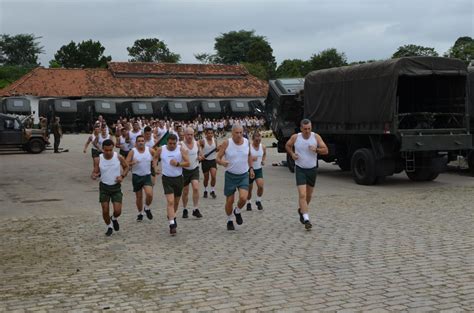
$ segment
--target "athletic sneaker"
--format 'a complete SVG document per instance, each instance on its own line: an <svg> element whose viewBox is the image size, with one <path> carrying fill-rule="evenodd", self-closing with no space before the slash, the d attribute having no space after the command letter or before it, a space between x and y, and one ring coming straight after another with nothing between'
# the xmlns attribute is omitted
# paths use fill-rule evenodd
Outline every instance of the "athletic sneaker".
<svg viewBox="0 0 474 313"><path fill-rule="evenodd" d="M112 218L113 229L116 231L119 231L119 224L117 219L113 220Z"/></svg>
<svg viewBox="0 0 474 313"><path fill-rule="evenodd" d="M232 231L230 230L235 230L235 228L233 222L234 221L228 221L227 224L227 230Z"/></svg>
<svg viewBox="0 0 474 313"><path fill-rule="evenodd" d="M235 211L235 208L234 210L234 214L236 218L236 222L239 226L240 225L244 222L243 221L242 217L240 213L237 214Z"/></svg>
<svg viewBox="0 0 474 313"><path fill-rule="evenodd" d="M170 224L169 226L170 230L170 234L173 236L176 235L177 230L175 229L177 229L177 225L175 224Z"/></svg>
<svg viewBox="0 0 474 313"><path fill-rule="evenodd" d="M256 203L258 210L263 210L263 207L260 201L256 201Z"/></svg>
<svg viewBox="0 0 474 313"><path fill-rule="evenodd" d="M247 203L246 209L248 210L246 211L251 211L252 210L251 203Z"/></svg>
<svg viewBox="0 0 474 313"><path fill-rule="evenodd" d="M310 221L309 220L305 220L307 221L304 221L305 228L306 230L310 230L312 227L312 225Z"/></svg>
<svg viewBox="0 0 474 313"><path fill-rule="evenodd" d="M109 227L108 226L107 232L104 234L107 236L111 236L113 232L113 229Z"/></svg>
<svg viewBox="0 0 474 313"><path fill-rule="evenodd" d="M301 210L302 209L298 208L299 218L300 221L303 225L305 221L304 220L302 212L301 214Z"/></svg>
<svg viewBox="0 0 474 313"><path fill-rule="evenodd" d="M151 209L147 209L149 210L145 210L146 215L149 220L152 220L153 218L153 216L151 212Z"/></svg>
<svg viewBox="0 0 474 313"><path fill-rule="evenodd" d="M210 193L213 199L216 199L216 195L214 191L210 191L212 192Z"/></svg>
<svg viewBox="0 0 474 313"><path fill-rule="evenodd" d="M193 209L192 215L196 217L197 218L201 218L203 217L199 210L200 209L195 209L194 211Z"/></svg>
<svg viewBox="0 0 474 313"><path fill-rule="evenodd" d="M183 210L182 218L188 218L188 211L185 207Z"/></svg>
<svg viewBox="0 0 474 313"><path fill-rule="evenodd" d="M137 219L136 218L137 222L139 222L143 221L143 214L138 214Z"/></svg>
<svg viewBox="0 0 474 313"><path fill-rule="evenodd" d="M208 193L209 192L205 191L204 192L203 198L208 198Z"/></svg>

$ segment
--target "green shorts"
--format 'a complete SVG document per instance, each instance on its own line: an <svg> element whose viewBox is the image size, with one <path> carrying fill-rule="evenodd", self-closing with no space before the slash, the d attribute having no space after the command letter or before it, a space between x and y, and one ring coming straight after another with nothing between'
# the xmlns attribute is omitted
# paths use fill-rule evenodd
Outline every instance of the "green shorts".
<svg viewBox="0 0 474 313"><path fill-rule="evenodd" d="M251 179L250 177L250 173L249 176L249 184L252 184L255 180L259 179L263 179L263 169L261 168L259 169L254 169L254 173L255 175L254 179Z"/></svg>
<svg viewBox="0 0 474 313"><path fill-rule="evenodd" d="M217 168L216 160L215 159L213 160L203 160L201 164L203 174L209 172L211 168Z"/></svg>
<svg viewBox="0 0 474 313"><path fill-rule="evenodd" d="M183 186L183 176L171 177L167 177L169 176L162 175L162 182L165 195L170 194L174 194L175 197L180 197L182 194Z"/></svg>
<svg viewBox="0 0 474 313"><path fill-rule="evenodd" d="M103 153L98 150L96 149L91 149L91 152L92 158L97 158Z"/></svg>
<svg viewBox="0 0 474 313"><path fill-rule="evenodd" d="M317 167L312 168L308 169L302 168L298 166L295 166L295 170L296 184L297 186L304 185L309 185L310 187L314 187L316 182L317 172Z"/></svg>
<svg viewBox="0 0 474 313"><path fill-rule="evenodd" d="M243 174L237 175L239 174L233 174L229 172L225 172L224 194L227 197L233 195L237 189L243 189L248 190L249 186L249 174L248 172Z"/></svg>
<svg viewBox="0 0 474 313"><path fill-rule="evenodd" d="M184 186L186 186L190 184L192 180L198 180L199 182L199 169L197 166L196 168L192 170L188 170L183 168L183 182Z"/></svg>
<svg viewBox="0 0 474 313"><path fill-rule="evenodd" d="M141 190L144 186L152 186L152 184L151 175L140 176L133 173L132 178L133 192L137 192Z"/></svg>
<svg viewBox="0 0 474 313"><path fill-rule="evenodd" d="M122 199L123 195L121 191L121 185L122 184L118 183L114 185L107 185L101 182L100 181L99 188L99 202L104 203L102 202L107 202L112 201L112 203L122 203Z"/></svg>

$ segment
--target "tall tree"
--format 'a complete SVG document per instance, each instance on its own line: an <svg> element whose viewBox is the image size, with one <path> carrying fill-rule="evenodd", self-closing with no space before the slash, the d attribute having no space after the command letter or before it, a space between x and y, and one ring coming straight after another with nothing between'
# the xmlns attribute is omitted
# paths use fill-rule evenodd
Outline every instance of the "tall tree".
<svg viewBox="0 0 474 313"><path fill-rule="evenodd" d="M392 58L396 58L414 56L438 56L438 54L435 50L435 49L431 47L427 47L411 44L408 45L400 46L397 50L392 56Z"/></svg>
<svg viewBox="0 0 474 313"><path fill-rule="evenodd" d="M77 44L73 41L66 45L64 45L56 52L54 59L50 61L50 67L55 67L59 66L67 68L105 68L108 62L112 60L111 56L103 56L105 49L99 41L87 40L88 41L83 41Z"/></svg>
<svg viewBox="0 0 474 313"><path fill-rule="evenodd" d="M39 65L38 60L38 55L44 53L43 47L39 45L38 39L43 37L37 37L33 34L20 34L12 36L3 33L0 37L0 64L7 65L27 66L28 67Z"/></svg>
<svg viewBox="0 0 474 313"><path fill-rule="evenodd" d="M445 54L446 57L458 58L462 60L467 64L468 64L473 61L474 61L474 39L468 36L463 36L465 37L460 37L456 40L454 44Z"/></svg>
<svg viewBox="0 0 474 313"><path fill-rule="evenodd" d="M276 77L282 78L286 78L303 77L310 71L310 62L299 59L286 59L279 65L276 71Z"/></svg>
<svg viewBox="0 0 474 313"><path fill-rule="evenodd" d="M133 47L126 47L130 57L133 57L128 61L135 62L157 62L176 63L180 61L180 55L175 53L171 52L165 43L157 38L149 38L145 39L140 39L135 41Z"/></svg>
<svg viewBox="0 0 474 313"><path fill-rule="evenodd" d="M223 64L232 64L247 63L258 64L264 67L269 77L274 75L276 64L272 49L267 39L262 36L256 35L254 30L251 31L242 30L238 31L231 31L227 33L224 33L215 38L216 59Z"/></svg>
<svg viewBox="0 0 474 313"><path fill-rule="evenodd" d="M336 48L331 48L322 51L319 53L312 56L309 61L311 70L317 70L343 66L347 65L347 60L346 56L344 52L338 52Z"/></svg>
<svg viewBox="0 0 474 313"><path fill-rule="evenodd" d="M208 53L196 53L198 54L194 54L195 59L201 63L206 64L217 64L221 63L217 55Z"/></svg>

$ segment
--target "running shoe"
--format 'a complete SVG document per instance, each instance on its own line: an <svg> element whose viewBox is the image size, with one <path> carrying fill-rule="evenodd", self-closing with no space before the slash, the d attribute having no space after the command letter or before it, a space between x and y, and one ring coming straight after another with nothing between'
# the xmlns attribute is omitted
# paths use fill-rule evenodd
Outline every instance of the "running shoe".
<svg viewBox="0 0 474 313"><path fill-rule="evenodd" d="M204 191L203 198L208 198L208 192L206 191Z"/></svg>
<svg viewBox="0 0 474 313"><path fill-rule="evenodd" d="M149 210L145 210L146 215L149 220L152 220L153 218L153 216L151 212L151 209L147 209Z"/></svg>
<svg viewBox="0 0 474 313"><path fill-rule="evenodd" d="M216 195L214 191L210 191L212 192L210 193L213 199L216 199Z"/></svg>
<svg viewBox="0 0 474 313"><path fill-rule="evenodd" d="M236 222L239 226L240 225L244 222L243 221L241 213L236 213L234 208L234 214L236 218Z"/></svg>
<svg viewBox="0 0 474 313"><path fill-rule="evenodd" d="M200 209L196 209L192 211L192 215L196 217L197 218L201 218L203 217L199 210Z"/></svg>
<svg viewBox="0 0 474 313"><path fill-rule="evenodd" d="M183 210L182 218L188 218L188 211L185 207Z"/></svg>
<svg viewBox="0 0 474 313"><path fill-rule="evenodd" d="M113 229L109 227L108 228L105 234L107 236L111 236L113 232Z"/></svg>
<svg viewBox="0 0 474 313"><path fill-rule="evenodd" d="M136 221L137 219L137 222L139 222L143 221L143 214L138 214L137 217Z"/></svg>
<svg viewBox="0 0 474 313"><path fill-rule="evenodd" d="M263 207L260 201L256 201L256 203L258 210L263 210Z"/></svg>
<svg viewBox="0 0 474 313"><path fill-rule="evenodd" d="M173 236L176 235L177 231L177 225L175 224L170 224L169 226L170 230L170 234Z"/></svg>
<svg viewBox="0 0 474 313"><path fill-rule="evenodd" d="M247 203L246 209L248 210L246 211L251 211L252 209L251 203Z"/></svg>
<svg viewBox="0 0 474 313"><path fill-rule="evenodd" d="M116 231L119 231L119 224L117 219L113 220L112 218L113 229Z"/></svg>
<svg viewBox="0 0 474 313"><path fill-rule="evenodd" d="M304 225L306 230L310 230L312 227L312 225L310 221L309 220L305 220L307 221L304 221Z"/></svg>
<svg viewBox="0 0 474 313"><path fill-rule="evenodd" d="M301 214L301 210L302 209L298 208L299 218L300 221L303 225L305 221L304 220L302 212Z"/></svg>
<svg viewBox="0 0 474 313"><path fill-rule="evenodd" d="M235 228L233 222L234 221L228 221L227 224L227 229L228 231L235 230Z"/></svg>

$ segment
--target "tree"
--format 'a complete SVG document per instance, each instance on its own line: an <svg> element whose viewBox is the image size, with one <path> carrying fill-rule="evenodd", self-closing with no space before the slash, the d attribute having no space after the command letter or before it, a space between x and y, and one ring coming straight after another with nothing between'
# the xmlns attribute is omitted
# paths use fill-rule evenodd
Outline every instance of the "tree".
<svg viewBox="0 0 474 313"><path fill-rule="evenodd" d="M26 74L36 67L36 65L26 66L10 65L6 65L4 66L0 66L0 89L6 87Z"/></svg>
<svg viewBox="0 0 474 313"><path fill-rule="evenodd" d="M33 34L20 34L12 36L3 33L0 37L0 64L7 65L27 66L27 67L39 65L38 60L38 55L44 53L43 47L39 45L38 39L43 37L37 37Z"/></svg>
<svg viewBox="0 0 474 313"><path fill-rule="evenodd" d="M454 58L458 58L462 60L467 64L474 60L474 39L470 37L466 36L462 37L459 37L455 42L453 46L446 52L444 56Z"/></svg>
<svg viewBox="0 0 474 313"><path fill-rule="evenodd" d="M214 47L216 51L216 60L224 64L232 64L247 63L258 64L264 67L268 77L274 76L276 65L275 59L273 55L273 50L265 37L256 35L254 30L251 31L241 30L239 31L233 31L222 34L215 38L215 43Z"/></svg>
<svg viewBox="0 0 474 313"><path fill-rule="evenodd" d="M54 59L50 61L50 67L59 66L67 68L105 68L108 62L112 60L111 56L103 56L105 49L99 41L87 40L88 41L83 41L77 44L73 41L66 45L64 45L56 52Z"/></svg>
<svg viewBox="0 0 474 313"><path fill-rule="evenodd" d="M438 56L438 53L431 47L427 47L416 45L410 44L408 45L400 46L397 50L392 56L392 58L397 58L413 56Z"/></svg>
<svg viewBox="0 0 474 313"><path fill-rule="evenodd" d="M208 53L196 53L198 54L194 54L194 56L200 63L207 64L216 64L221 63L217 55Z"/></svg>
<svg viewBox="0 0 474 313"><path fill-rule="evenodd" d="M176 63L180 61L180 55L170 51L165 43L157 38L149 38L145 39L140 39L135 41L133 47L127 47L127 51L132 58L128 61L135 62L157 62Z"/></svg>
<svg viewBox="0 0 474 313"><path fill-rule="evenodd" d="M318 54L314 54L309 61L310 66L310 70L317 70L343 66L347 65L347 59L344 52L338 52L335 48L331 48L322 51Z"/></svg>
<svg viewBox="0 0 474 313"><path fill-rule="evenodd" d="M267 80L270 78L266 68L262 64L256 63L252 63L244 62L242 63L241 63L247 70L250 74L262 80Z"/></svg>
<svg viewBox="0 0 474 313"><path fill-rule="evenodd" d="M283 78L304 77L310 70L310 62L299 59L286 59L279 65L276 71L276 77Z"/></svg>

